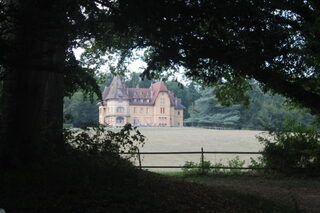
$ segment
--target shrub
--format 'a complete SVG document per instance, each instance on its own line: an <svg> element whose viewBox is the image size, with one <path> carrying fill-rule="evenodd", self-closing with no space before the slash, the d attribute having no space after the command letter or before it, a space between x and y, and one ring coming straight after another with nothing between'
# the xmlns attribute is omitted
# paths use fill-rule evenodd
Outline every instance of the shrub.
<svg viewBox="0 0 320 213"><path fill-rule="evenodd" d="M205 161L204 159L203 164L201 162L197 163L190 161L186 161L184 165L183 166L182 170L185 175L206 175L210 172L211 162L209 161Z"/></svg>
<svg viewBox="0 0 320 213"><path fill-rule="evenodd" d="M145 138L135 126L134 128L131 124L127 124L119 131L113 131L107 130L102 126L94 127L90 128L86 127L81 129L64 129L64 139L66 143L70 145L72 149L75 149L81 151L90 155L104 155L109 154L117 155L121 153L127 152L132 153L129 157L133 156L135 152L137 152L139 147L144 145Z"/></svg>
<svg viewBox="0 0 320 213"><path fill-rule="evenodd" d="M204 160L202 165L201 161L198 163L190 161L186 161L184 165L183 166L182 170L185 175L206 175L210 173L211 172L214 174L228 173L231 174L237 174L241 173L241 169L231 169L228 171L226 171L222 168L210 168L213 167L227 167L220 161L218 162L213 164L209 161ZM233 159L229 160L227 166L230 167L235 167L235 168L239 167L243 167L245 163L245 160L240 160L239 156L237 156Z"/></svg>
<svg viewBox="0 0 320 213"><path fill-rule="evenodd" d="M260 156L256 159L252 159L254 158L250 157L250 163L248 167L251 168L265 168L266 166L266 164L263 157L261 156ZM252 172L250 173L257 174L263 173L267 170L259 169L254 169L250 171Z"/></svg>
<svg viewBox="0 0 320 213"><path fill-rule="evenodd" d="M190 161L186 161L184 165L183 166L182 170L185 175L190 175L197 174L197 171L198 173L196 166L197 168L197 163Z"/></svg>
<svg viewBox="0 0 320 213"><path fill-rule="evenodd" d="M237 156L235 158L228 161L228 166L230 167L239 168L244 166L245 162L245 160L240 160L240 158L241 157ZM241 173L241 169L230 169L230 173L233 174L237 174Z"/></svg>
<svg viewBox="0 0 320 213"><path fill-rule="evenodd" d="M204 160L202 164L200 161L199 166L200 167L202 167L199 172L201 173L199 174L206 175L210 172L211 162L207 160L208 161Z"/></svg>
<svg viewBox="0 0 320 213"><path fill-rule="evenodd" d="M213 168L212 170L213 174L219 174L224 172L224 170L220 168ZM211 166L214 167L223 167L224 166L221 161L216 163L215 163Z"/></svg>
<svg viewBox="0 0 320 213"><path fill-rule="evenodd" d="M277 130L270 130L266 137L259 136L258 140L265 145L263 157L267 167L269 167L278 172L288 174L300 173L311 174L319 174L320 168L320 135L318 130L313 126L309 127L305 127L293 120L288 120Z"/></svg>

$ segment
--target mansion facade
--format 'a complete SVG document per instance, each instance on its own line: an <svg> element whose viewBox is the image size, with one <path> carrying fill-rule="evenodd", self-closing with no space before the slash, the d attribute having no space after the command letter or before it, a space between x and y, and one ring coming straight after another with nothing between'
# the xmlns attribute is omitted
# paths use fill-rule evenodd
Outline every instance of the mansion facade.
<svg viewBox="0 0 320 213"><path fill-rule="evenodd" d="M165 126L169 127L176 126L183 126L183 111L185 107L181 103L181 99L175 97L173 93L167 89L163 81L152 84L149 88L127 88L124 84L119 76L115 76L110 86L105 88L102 94L103 102L99 104L99 124L106 125L112 127L121 127L127 123L130 123L135 126Z"/></svg>

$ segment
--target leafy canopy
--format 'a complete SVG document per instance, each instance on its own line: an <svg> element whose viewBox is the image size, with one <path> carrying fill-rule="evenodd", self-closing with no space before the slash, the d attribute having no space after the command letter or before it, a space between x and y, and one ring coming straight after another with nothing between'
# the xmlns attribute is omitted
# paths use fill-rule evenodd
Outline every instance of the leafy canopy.
<svg viewBox="0 0 320 213"><path fill-rule="evenodd" d="M145 59L149 65L143 74L148 77L157 77L166 70L177 70L177 66L182 66L186 68L186 76L204 85L220 85L220 99L227 97L236 102L248 103L243 93L250 88L246 83L248 79L254 79L258 81L263 89L279 93L311 109L313 113L320 114L319 100L320 94L319 80L320 38L320 3L316 0L263 0L259 1L243 0L233 1L160 0L138 1L118 0L110 16L115 21L112 29L119 36L117 45L125 50L136 48L147 48ZM110 34L100 33L94 42L96 49L107 49L106 41L110 38Z"/></svg>

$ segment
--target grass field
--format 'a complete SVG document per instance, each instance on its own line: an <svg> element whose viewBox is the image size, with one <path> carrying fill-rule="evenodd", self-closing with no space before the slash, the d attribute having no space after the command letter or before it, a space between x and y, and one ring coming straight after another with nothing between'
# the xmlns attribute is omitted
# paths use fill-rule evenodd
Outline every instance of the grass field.
<svg viewBox="0 0 320 213"><path fill-rule="evenodd" d="M145 145L140 151L160 151L164 152L169 151L200 151L202 146L205 151L260 151L263 147L255 137L263 132L259 131L239 130L216 130L196 128L177 128L174 127L170 128L138 128L147 138ZM198 162L200 158L200 155L192 154L194 155L183 154L185 155L144 155L143 158L142 164L146 166L154 166L159 165L164 166L177 165L183 165L185 161L191 161ZM236 157L236 155L216 154L218 155L208 154L205 155L205 159L215 163L221 161L224 163ZM256 158L258 155L239 155L241 159L246 160L246 164L250 162L250 157Z"/></svg>

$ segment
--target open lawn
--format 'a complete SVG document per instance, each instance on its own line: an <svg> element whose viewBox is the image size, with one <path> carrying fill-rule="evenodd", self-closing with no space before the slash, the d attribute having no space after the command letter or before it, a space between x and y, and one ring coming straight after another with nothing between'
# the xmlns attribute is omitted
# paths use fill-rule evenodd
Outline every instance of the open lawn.
<svg viewBox="0 0 320 213"><path fill-rule="evenodd" d="M146 136L147 140L144 147L140 150L149 152L156 151L160 151L164 152L169 151L200 151L202 146L205 151L260 151L263 147L255 137L263 132L259 131L239 130L217 130L197 128L189 128L185 127L181 128L175 127L170 128L139 128L140 131ZM143 158L142 165L149 166L162 165L160 166L179 165L183 165L185 161L191 161L198 162L200 158L200 155L194 154L190 155L186 154L182 155L144 155ZM224 163L237 156L233 154L232 155L220 154L219 155L207 154L204 159L214 162L219 162L220 160ZM240 159L246 160L246 164L250 162L250 157L257 157L257 155L241 155Z"/></svg>

